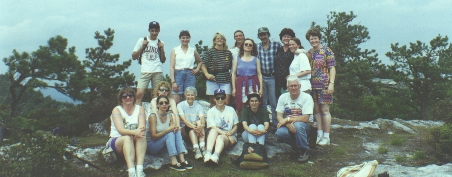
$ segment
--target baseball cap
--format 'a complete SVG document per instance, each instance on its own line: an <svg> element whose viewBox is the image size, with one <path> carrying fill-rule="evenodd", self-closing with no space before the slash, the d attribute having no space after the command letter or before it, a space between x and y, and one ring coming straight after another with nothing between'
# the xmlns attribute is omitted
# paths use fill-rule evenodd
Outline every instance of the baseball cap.
<svg viewBox="0 0 452 177"><path fill-rule="evenodd" d="M258 29L258 34L263 33L269 33L269 31L267 27L262 27Z"/></svg>
<svg viewBox="0 0 452 177"><path fill-rule="evenodd" d="M214 91L214 96L221 95L226 95L225 92L225 90L219 89L218 89Z"/></svg>
<svg viewBox="0 0 452 177"><path fill-rule="evenodd" d="M160 29L160 26L158 22L154 21L153 21L149 23L149 29L154 28Z"/></svg>

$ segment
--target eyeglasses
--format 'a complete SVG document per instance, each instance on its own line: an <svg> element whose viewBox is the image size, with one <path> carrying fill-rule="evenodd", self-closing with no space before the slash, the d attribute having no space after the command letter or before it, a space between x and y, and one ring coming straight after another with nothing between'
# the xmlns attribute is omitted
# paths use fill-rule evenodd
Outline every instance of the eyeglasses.
<svg viewBox="0 0 452 177"><path fill-rule="evenodd" d="M168 105L170 103L167 101L163 101L158 103L160 104L158 105Z"/></svg>
<svg viewBox="0 0 452 177"><path fill-rule="evenodd" d="M225 100L226 97L224 96L218 96L220 97L215 97L215 100L221 100L219 99Z"/></svg>
<svg viewBox="0 0 452 177"><path fill-rule="evenodd" d="M293 85L287 86L290 88L299 88L297 87L301 86L301 84L297 85Z"/></svg>
<svg viewBox="0 0 452 177"><path fill-rule="evenodd" d="M132 93L127 93L123 95L122 94L122 99L125 99L129 97L132 98L134 97L134 94Z"/></svg>
<svg viewBox="0 0 452 177"><path fill-rule="evenodd" d="M164 92L169 92L169 89L159 89L159 91Z"/></svg>
<svg viewBox="0 0 452 177"><path fill-rule="evenodd" d="M244 43L244 46L249 47L253 47L253 44L251 43Z"/></svg>

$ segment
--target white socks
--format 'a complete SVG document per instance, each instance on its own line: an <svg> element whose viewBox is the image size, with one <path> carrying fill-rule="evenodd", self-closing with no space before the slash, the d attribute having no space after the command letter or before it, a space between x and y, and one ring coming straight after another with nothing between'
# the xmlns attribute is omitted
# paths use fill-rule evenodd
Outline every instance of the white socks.
<svg viewBox="0 0 452 177"><path fill-rule="evenodd" d="M196 149L199 149L199 145L198 144L194 144L193 147L194 151Z"/></svg>
<svg viewBox="0 0 452 177"><path fill-rule="evenodd" d="M128 171L130 173L136 173L135 168L129 168Z"/></svg>
<svg viewBox="0 0 452 177"><path fill-rule="evenodd" d="M322 137L324 136L324 134L323 130L318 130L317 132L317 136Z"/></svg>
<svg viewBox="0 0 452 177"><path fill-rule="evenodd" d="M136 165L136 170L138 174L142 172L143 170L143 165Z"/></svg>
<svg viewBox="0 0 452 177"><path fill-rule="evenodd" d="M329 134L331 133L328 133L324 132L323 135L323 137L329 138Z"/></svg>
<svg viewBox="0 0 452 177"><path fill-rule="evenodd" d="M205 142L200 142L199 145L199 147L204 148L205 146Z"/></svg>

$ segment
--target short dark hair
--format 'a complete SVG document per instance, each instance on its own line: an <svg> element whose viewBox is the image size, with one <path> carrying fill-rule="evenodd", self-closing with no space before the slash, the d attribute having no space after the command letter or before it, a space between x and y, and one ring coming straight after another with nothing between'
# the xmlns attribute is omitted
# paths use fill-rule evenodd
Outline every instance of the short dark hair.
<svg viewBox="0 0 452 177"><path fill-rule="evenodd" d="M161 98L165 98L168 102L168 104L170 104L170 101L168 97L166 96L161 95L157 97L156 102L156 106L158 110L159 99L160 100ZM166 112L170 111L169 110L169 108L168 108ZM170 105L168 105L169 106L170 108Z"/></svg>
<svg viewBox="0 0 452 177"><path fill-rule="evenodd" d="M300 46L299 49L304 49L304 48L301 43L300 39L295 37L296 38L292 38L289 40L292 40Z"/></svg>
<svg viewBox="0 0 452 177"><path fill-rule="evenodd" d="M136 101L135 94L136 96L135 90L128 86L124 86L126 87L121 88L117 96L118 100L118 104L121 105L122 105L122 95L126 93L132 93L134 97L134 101L133 103L134 105Z"/></svg>
<svg viewBox="0 0 452 177"><path fill-rule="evenodd" d="M179 35L179 38L183 37L181 36L186 36L191 37L189 31L187 30L182 30Z"/></svg>
<svg viewBox="0 0 452 177"><path fill-rule="evenodd" d="M244 43L248 40L250 40L251 41L253 45L253 50L252 48L251 55L253 56L257 56L258 54L257 46L255 42L250 38L246 38L241 45L240 48L239 52L239 56L242 57L244 54Z"/></svg>
<svg viewBox="0 0 452 177"><path fill-rule="evenodd" d="M250 94L246 97L248 97L247 101L245 103L246 106L250 106L249 101L250 103L251 98L257 97L256 98L258 99L259 103L262 103L262 98L257 94Z"/></svg>
<svg viewBox="0 0 452 177"><path fill-rule="evenodd" d="M282 38L284 35L288 35L292 37L292 38L296 37L294 31L290 28L283 28L279 35L280 36L280 40L282 40Z"/></svg>
<svg viewBox="0 0 452 177"><path fill-rule="evenodd" d="M235 38L235 33L239 32L243 34L244 35L243 31L241 30L237 30L233 33L234 35L233 37ZM237 46L237 42L235 42L234 46L238 47Z"/></svg>
<svg viewBox="0 0 452 177"><path fill-rule="evenodd" d="M305 36L308 41L309 41L311 36L317 36L319 39L320 40L322 36L322 35L319 28L311 28L307 31Z"/></svg>

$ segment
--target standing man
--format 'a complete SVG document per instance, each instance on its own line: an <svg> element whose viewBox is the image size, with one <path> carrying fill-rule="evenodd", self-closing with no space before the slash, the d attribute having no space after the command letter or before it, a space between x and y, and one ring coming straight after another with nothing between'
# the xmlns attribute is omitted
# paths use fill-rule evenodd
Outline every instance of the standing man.
<svg viewBox="0 0 452 177"><path fill-rule="evenodd" d="M298 149L300 154L298 158L298 162L307 162L309 155L308 134L310 129L309 120L310 115L313 113L314 103L312 98L309 94L300 91L301 84L299 82L298 77L294 75L290 75L287 79L287 87L289 91L281 95L278 100L278 104L276 109L278 122L276 136L285 143L289 144L294 148Z"/></svg>
<svg viewBox="0 0 452 177"><path fill-rule="evenodd" d="M139 59L139 63L141 64L141 75L137 87L136 104L141 106L145 91L148 88L150 80L152 83L152 88L155 88L159 82L163 81L162 66L166 59L164 49L164 44L161 40L157 38L160 31L160 26L158 22L153 21L149 23L148 32L149 30L150 35L143 38L138 39L138 40L132 54L132 59ZM152 100L152 93L151 98Z"/></svg>
<svg viewBox="0 0 452 177"><path fill-rule="evenodd" d="M269 39L270 35L269 31L267 27L262 27L258 29L258 37L262 42L257 44L258 50L258 57L261 63L261 71L263 78L263 104L266 109L267 107L268 100L270 103L272 114L272 128L276 131L277 119L275 108L276 110L277 99L275 95L275 84L274 71L275 73L274 64L274 60L276 53L277 49L281 47L281 45L279 42L271 41Z"/></svg>

